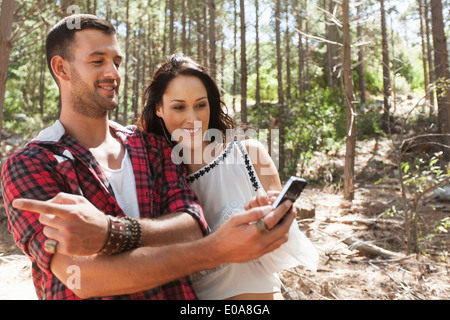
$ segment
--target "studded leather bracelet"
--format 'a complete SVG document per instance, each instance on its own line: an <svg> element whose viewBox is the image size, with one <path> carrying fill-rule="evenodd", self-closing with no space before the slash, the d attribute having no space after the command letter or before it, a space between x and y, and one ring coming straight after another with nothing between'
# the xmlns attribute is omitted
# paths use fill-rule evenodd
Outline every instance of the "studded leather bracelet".
<svg viewBox="0 0 450 320"><path fill-rule="evenodd" d="M105 255L111 255L130 250L139 246L141 241L142 234L142 230L138 220L129 217L119 218L107 215L108 221L108 229L107 238L104 245L102 249L99 250L98 254Z"/></svg>

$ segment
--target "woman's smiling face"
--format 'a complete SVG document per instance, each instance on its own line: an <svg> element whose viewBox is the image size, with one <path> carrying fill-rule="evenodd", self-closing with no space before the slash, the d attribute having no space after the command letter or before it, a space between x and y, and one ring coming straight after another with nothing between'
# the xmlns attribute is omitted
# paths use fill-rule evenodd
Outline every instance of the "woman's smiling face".
<svg viewBox="0 0 450 320"><path fill-rule="evenodd" d="M207 91L203 83L199 78L189 75L179 75L170 81L163 96L162 105L157 105L156 114L163 120L168 131L172 136L176 137L183 136L182 144L188 146L183 141L188 143L190 148L199 147L203 144L198 145L198 141L203 141L203 137L209 126L210 112Z"/></svg>

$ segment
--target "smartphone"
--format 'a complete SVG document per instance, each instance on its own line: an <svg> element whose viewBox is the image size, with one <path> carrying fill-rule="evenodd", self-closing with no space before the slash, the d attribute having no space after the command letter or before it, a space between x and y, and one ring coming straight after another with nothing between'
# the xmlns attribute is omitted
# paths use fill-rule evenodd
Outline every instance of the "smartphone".
<svg viewBox="0 0 450 320"><path fill-rule="evenodd" d="M297 200L300 195L307 184L305 179L293 176L290 177L290 178L283 187L280 193L272 205L273 209L277 208L281 203L287 200L289 200L293 203Z"/></svg>

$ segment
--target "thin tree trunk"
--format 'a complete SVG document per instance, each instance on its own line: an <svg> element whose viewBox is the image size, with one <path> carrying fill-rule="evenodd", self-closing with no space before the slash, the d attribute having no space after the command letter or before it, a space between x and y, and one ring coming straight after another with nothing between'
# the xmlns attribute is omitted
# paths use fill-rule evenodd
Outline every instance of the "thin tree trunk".
<svg viewBox="0 0 450 320"><path fill-rule="evenodd" d="M203 39L202 43L203 65L207 68L209 67L208 50L208 35L209 37L208 28L208 18L207 20L208 14L208 8L206 4L202 2L203 10L203 25L202 23L203 28L202 29Z"/></svg>
<svg viewBox="0 0 450 320"><path fill-rule="evenodd" d="M44 114L44 107L45 87L45 78L46 68L45 47L45 42L44 40L42 44L41 59L40 64L39 85L39 111L42 118Z"/></svg>
<svg viewBox="0 0 450 320"><path fill-rule="evenodd" d="M435 73L438 84L436 92L437 92L438 112L438 122L440 133L444 134L443 143L448 147L443 150L448 160L450 160L450 133L450 95L448 91L450 86L449 85L448 54L443 20L441 0L431 0L432 26L434 49Z"/></svg>
<svg viewBox="0 0 450 320"><path fill-rule="evenodd" d="M197 28L197 59L198 61L202 61L202 42L201 38L202 34L202 27L201 18L199 10L201 9L198 5L195 9L195 17Z"/></svg>
<svg viewBox="0 0 450 320"><path fill-rule="evenodd" d="M299 31L298 34L298 80L299 96L300 99L303 94L304 88L303 73L304 67L304 63L303 42L302 35ZM297 20L297 26L298 30L302 31L302 14L303 10L302 7L301 0L298 1L297 14L296 18Z"/></svg>
<svg viewBox="0 0 450 320"><path fill-rule="evenodd" d="M164 57L166 56L167 44L167 31L166 33L167 27L167 16L168 4L168 0L165 0L164 15L164 22L162 36L163 34L163 40L162 57Z"/></svg>
<svg viewBox="0 0 450 320"><path fill-rule="evenodd" d="M236 111L236 107L237 77L237 0L234 0L234 36L233 57L233 83L232 94L233 96L232 103L233 112L235 115Z"/></svg>
<svg viewBox="0 0 450 320"><path fill-rule="evenodd" d="M281 42L281 30L280 26L281 14L281 8L280 0L277 0L276 3L275 20L276 44L277 66L278 93L279 122L279 129L280 127L279 136L279 169L280 177L283 181L285 175L284 174L284 161L285 157L284 146L284 95L283 90L282 67Z"/></svg>
<svg viewBox="0 0 450 320"><path fill-rule="evenodd" d="M127 124L128 102L128 84L129 80L128 71L129 49L129 35L130 31L129 18L129 0L127 0L126 3L126 33L125 48L126 46L125 54L124 87L123 109L123 124Z"/></svg>
<svg viewBox="0 0 450 320"><path fill-rule="evenodd" d="M306 64L304 80L305 88L304 86L305 91L309 91L310 89L310 67L309 69L310 61L310 55L309 40L306 36L305 39L305 60ZM305 33L309 35L309 31L308 6L308 1L310 0L305 0Z"/></svg>
<svg viewBox="0 0 450 320"><path fill-rule="evenodd" d="M429 13L430 9L429 1L425 0L425 4L427 5L424 6L425 12L425 28L427 47L428 73L429 71L429 82L432 86L432 88L435 81L435 77L433 65L432 50L431 42L430 37L431 37L430 26L431 22L429 17ZM433 88L430 93L430 116L434 114L435 112L435 91Z"/></svg>
<svg viewBox="0 0 450 320"><path fill-rule="evenodd" d="M153 36L152 38L154 28L154 24L152 20L151 12L149 10L148 15L147 21L148 23L147 27L148 33L148 40L147 47L148 61L146 61L148 65L148 70L147 72L144 68L144 73L145 73L150 77L151 77L154 71L153 66L154 43ZM148 2L148 6L151 7L153 1L149 0Z"/></svg>
<svg viewBox="0 0 450 320"><path fill-rule="evenodd" d="M420 31L422 50L422 61L423 65L424 83L424 90L426 94L428 101L431 101L429 92L427 95L427 91L429 90L429 75L427 66L426 47L426 41L424 31L424 20L423 5L422 0L418 0L419 13L420 25Z"/></svg>
<svg viewBox="0 0 450 320"><path fill-rule="evenodd" d="M330 88L334 88L333 75L333 57L332 48L333 44L327 42L326 44L327 50L327 75L328 85ZM325 21L325 38L331 40L332 40L331 36L330 27L330 23L327 18ZM328 7L327 2L331 3L330 4L329 8L331 8L332 4L332 0L326 1L328 0L324 0L324 1L323 5L324 9ZM331 9L330 12L332 12Z"/></svg>
<svg viewBox="0 0 450 320"><path fill-rule="evenodd" d="M245 7L244 0L240 0L240 20L241 26L240 24L241 36L241 123L246 125L247 121L247 72L246 49L246 36L245 13Z"/></svg>
<svg viewBox="0 0 450 320"><path fill-rule="evenodd" d="M256 18L255 24L256 40L255 38L256 46L256 90L255 94L256 106L258 108L261 102L260 91L260 77L259 73L260 65L259 38L259 0L255 0L255 4Z"/></svg>
<svg viewBox="0 0 450 320"><path fill-rule="evenodd" d="M217 80L216 52L215 18L216 18L215 0L209 0L209 18L210 16L209 22L210 20L209 27L209 68L211 76L214 80Z"/></svg>
<svg viewBox="0 0 450 320"><path fill-rule="evenodd" d="M186 31L186 14L187 4L187 0L182 0L182 36L181 34L182 40L182 51L185 55L186 53L187 46Z"/></svg>
<svg viewBox="0 0 450 320"><path fill-rule="evenodd" d="M388 41L387 39L386 22L384 3L384 0L380 0L381 18L382 43L382 55L383 77L383 90L384 106L384 110L383 125L385 129L387 129L389 117L390 102L389 101L391 89L390 78L389 56Z"/></svg>
<svg viewBox="0 0 450 320"><path fill-rule="evenodd" d="M169 24L169 47L170 51L169 54L173 54L175 51L175 45L174 26L174 20L175 16L174 7L174 0L169 0L170 19Z"/></svg>
<svg viewBox="0 0 450 320"><path fill-rule="evenodd" d="M220 61L221 71L221 87L222 93L221 91L222 95L224 90L225 92L225 73L224 68L225 70L225 43L224 45L225 37L222 31L221 33L221 38L222 36L221 43L221 57Z"/></svg>
<svg viewBox="0 0 450 320"><path fill-rule="evenodd" d="M286 23L285 45L286 55L286 99L287 103L289 103L291 99L291 76L290 55L290 42L289 21L289 6L290 5L286 4L286 17L285 15Z"/></svg>
<svg viewBox="0 0 450 320"><path fill-rule="evenodd" d="M11 35L15 2L14 0L3 0L1 5L0 26L0 139L1 141L1 136L3 120L4 100L5 98L7 77L8 75L9 61L12 45L11 39Z"/></svg>
<svg viewBox="0 0 450 320"><path fill-rule="evenodd" d="M364 57L363 46L359 46L358 55L358 72L360 95L360 103L365 105L366 101L366 97L365 78ZM357 30L357 34L359 41L361 41L362 33L362 27L360 22L358 22ZM361 18L360 9L361 3L357 8L358 20L362 19Z"/></svg>
<svg viewBox="0 0 450 320"><path fill-rule="evenodd" d="M350 34L349 11L349 0L344 0L342 3L342 8L343 16L342 20L343 28L343 70L346 110L347 108L347 125L346 148L344 171L344 199L352 201L354 196L354 170L355 148L356 139L355 132L356 123L353 91L353 87L351 65L351 43Z"/></svg>

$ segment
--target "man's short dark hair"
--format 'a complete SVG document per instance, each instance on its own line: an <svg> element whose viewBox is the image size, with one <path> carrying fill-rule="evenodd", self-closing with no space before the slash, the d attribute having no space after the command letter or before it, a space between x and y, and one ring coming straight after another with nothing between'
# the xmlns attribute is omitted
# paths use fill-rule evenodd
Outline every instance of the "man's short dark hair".
<svg viewBox="0 0 450 320"><path fill-rule="evenodd" d="M102 31L106 34L115 34L116 31L113 25L107 21L94 15L86 14L79 14L66 17L63 19L56 25L52 28L47 36L46 43L46 54L48 67L54 79L58 83L57 79L55 76L51 67L51 61L54 56L60 56L64 59L69 60L73 58L71 54L71 46L74 40L75 33L82 30L91 29L96 29Z"/></svg>

